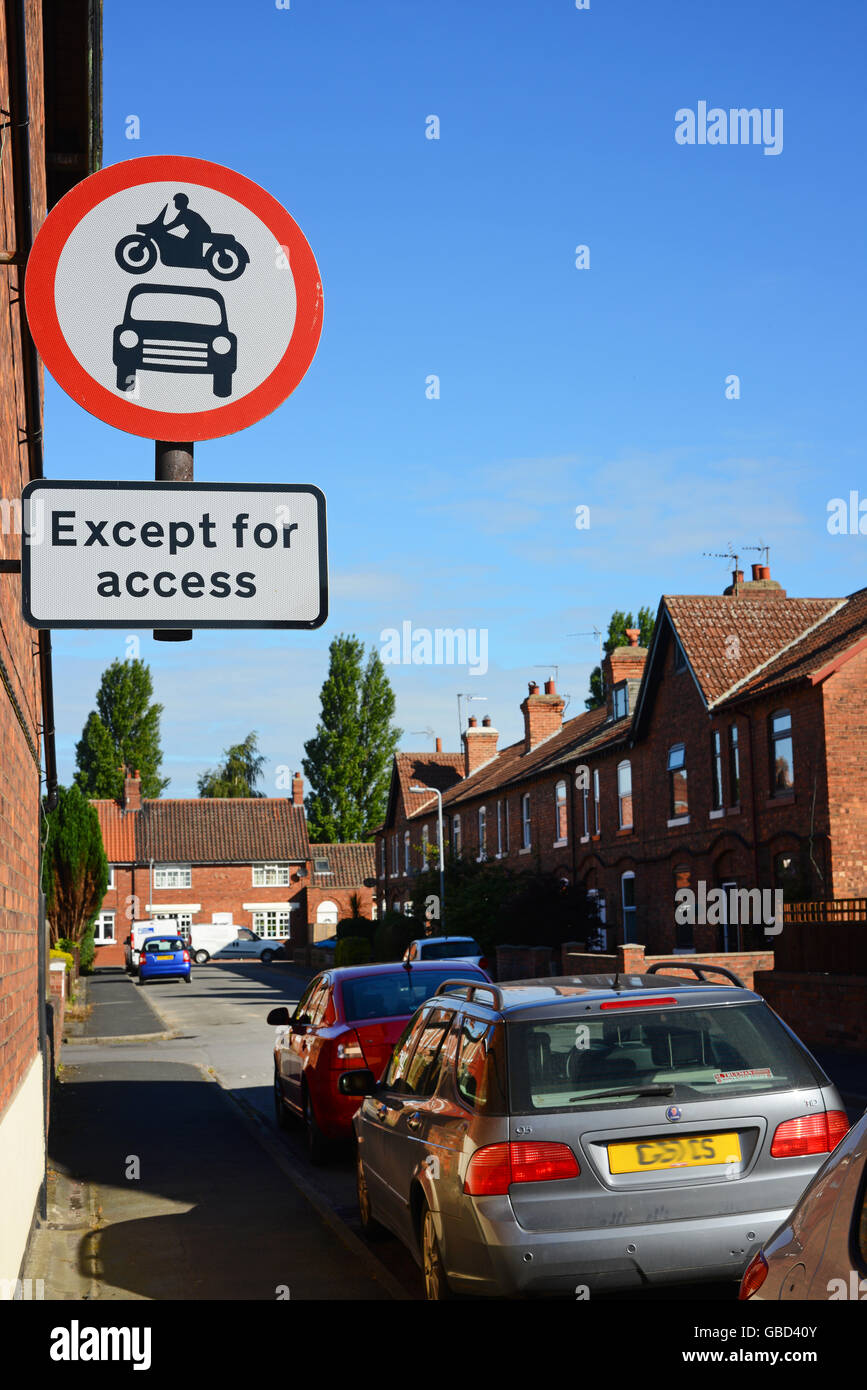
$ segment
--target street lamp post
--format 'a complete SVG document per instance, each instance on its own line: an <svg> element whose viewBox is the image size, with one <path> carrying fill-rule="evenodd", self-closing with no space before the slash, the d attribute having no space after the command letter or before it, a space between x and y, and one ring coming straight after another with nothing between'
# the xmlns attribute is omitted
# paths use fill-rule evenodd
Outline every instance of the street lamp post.
<svg viewBox="0 0 867 1390"><path fill-rule="evenodd" d="M440 893L439 898L440 924L442 929L440 934L447 935L444 929L445 923L444 900L444 851L442 794L437 788L415 785L410 787L410 791L414 793L428 793L436 796L438 804L438 848Z"/></svg>

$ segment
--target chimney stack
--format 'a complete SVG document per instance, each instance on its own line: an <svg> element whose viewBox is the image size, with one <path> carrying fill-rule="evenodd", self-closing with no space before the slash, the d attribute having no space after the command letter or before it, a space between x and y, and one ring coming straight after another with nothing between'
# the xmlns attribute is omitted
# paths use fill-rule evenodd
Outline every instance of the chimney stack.
<svg viewBox="0 0 867 1390"><path fill-rule="evenodd" d="M436 737L435 744L435 750L438 754L442 752L442 741L441 737Z"/></svg>
<svg viewBox="0 0 867 1390"><path fill-rule="evenodd" d="M300 773L296 771L293 775L292 782L292 805L298 807L303 807L303 779Z"/></svg>
<svg viewBox="0 0 867 1390"><path fill-rule="evenodd" d="M131 774L127 771L124 779L123 798L123 810L136 812L141 809L141 782L140 773L137 769Z"/></svg>
<svg viewBox="0 0 867 1390"><path fill-rule="evenodd" d="M528 682L528 695L522 703L520 707L524 717L524 753L528 752L537 745L560 731L565 703L562 697L557 693L554 680L550 679L545 682L544 694L540 694L538 684L534 681Z"/></svg>
<svg viewBox="0 0 867 1390"><path fill-rule="evenodd" d="M724 591L724 595L756 599L785 598L786 592L779 583L771 578L769 566L753 562L751 580L744 582L744 571L737 570L732 572L732 583Z"/></svg>
<svg viewBox="0 0 867 1390"><path fill-rule="evenodd" d="M464 752L464 776L469 777L473 772L497 755L498 732L492 725L490 715L483 718L482 727L478 727L476 716L468 718L468 727L462 736Z"/></svg>

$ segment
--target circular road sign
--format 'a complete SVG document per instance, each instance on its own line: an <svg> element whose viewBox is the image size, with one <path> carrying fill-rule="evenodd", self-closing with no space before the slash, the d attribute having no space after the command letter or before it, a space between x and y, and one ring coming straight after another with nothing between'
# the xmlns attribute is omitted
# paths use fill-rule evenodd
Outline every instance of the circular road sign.
<svg viewBox="0 0 867 1390"><path fill-rule="evenodd" d="M209 162L182 156L152 156L108 166L77 184L51 211L36 238L28 260L25 289L27 314L32 336L49 372L66 392L93 415L128 433L164 441L198 441L227 435L255 423L280 405L299 383L313 359L321 333L323 305L321 281L313 252L293 218L271 195L239 173Z"/></svg>

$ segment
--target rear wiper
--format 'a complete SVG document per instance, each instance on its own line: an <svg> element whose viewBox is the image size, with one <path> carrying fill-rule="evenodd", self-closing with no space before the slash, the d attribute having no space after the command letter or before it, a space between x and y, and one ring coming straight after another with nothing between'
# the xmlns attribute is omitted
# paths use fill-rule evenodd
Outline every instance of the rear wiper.
<svg viewBox="0 0 867 1390"><path fill-rule="evenodd" d="M575 1103L580 1101L628 1095L674 1095L675 1085L668 1083L655 1083L644 1086L629 1086L598 1092L594 1092L579 1096L570 1097L569 1103Z"/></svg>

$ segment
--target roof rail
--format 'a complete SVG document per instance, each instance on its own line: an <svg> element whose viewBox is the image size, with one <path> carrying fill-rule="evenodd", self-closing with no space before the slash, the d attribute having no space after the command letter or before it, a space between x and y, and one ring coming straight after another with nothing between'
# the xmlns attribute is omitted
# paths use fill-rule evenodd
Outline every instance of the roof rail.
<svg viewBox="0 0 867 1390"><path fill-rule="evenodd" d="M711 983L705 979L705 971L723 975L738 987L746 988L744 982L736 975L725 967L709 965L705 963L698 965L685 961L678 960L676 963L659 961L648 967L645 974L653 974L659 972L664 973L666 969L683 968L691 969L699 978L702 982Z"/></svg>
<svg viewBox="0 0 867 1390"><path fill-rule="evenodd" d="M494 1008L502 1010L504 1006L503 994L499 987L491 983L482 983L456 978L443 981L435 991L435 997L441 995L454 992L458 989L468 991L468 1001L472 1002L476 993L481 990L488 993L492 996Z"/></svg>

